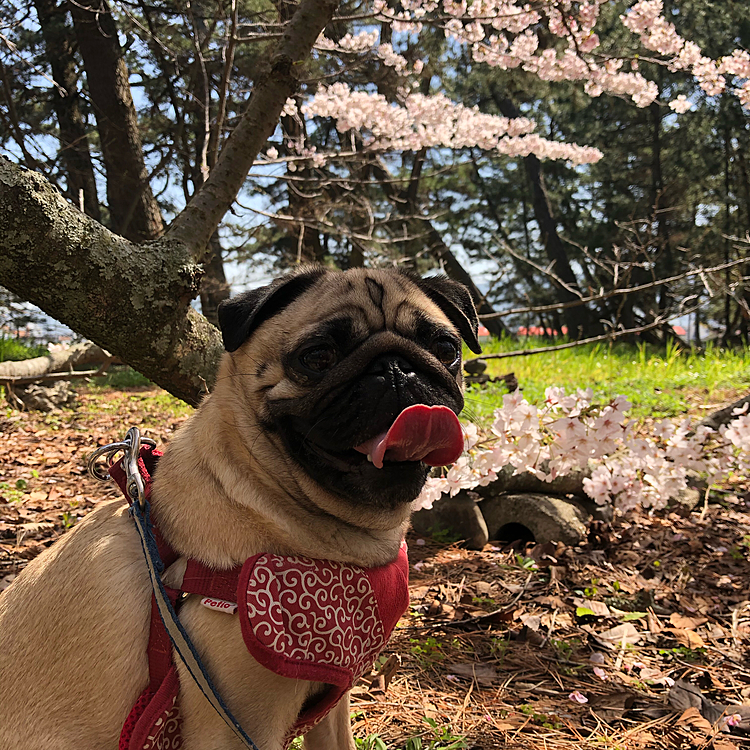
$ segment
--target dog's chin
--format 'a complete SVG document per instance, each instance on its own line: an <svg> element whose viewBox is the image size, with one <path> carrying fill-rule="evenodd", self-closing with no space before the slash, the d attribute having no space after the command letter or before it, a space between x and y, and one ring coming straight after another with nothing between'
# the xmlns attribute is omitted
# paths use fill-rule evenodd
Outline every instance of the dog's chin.
<svg viewBox="0 0 750 750"><path fill-rule="evenodd" d="M308 476L328 492L355 505L362 505L387 511L394 511L413 501L420 494L431 468L420 461L389 461L386 455L382 468L377 468L364 454L352 449L337 451L322 447L298 434L285 434L285 440L290 453Z"/></svg>

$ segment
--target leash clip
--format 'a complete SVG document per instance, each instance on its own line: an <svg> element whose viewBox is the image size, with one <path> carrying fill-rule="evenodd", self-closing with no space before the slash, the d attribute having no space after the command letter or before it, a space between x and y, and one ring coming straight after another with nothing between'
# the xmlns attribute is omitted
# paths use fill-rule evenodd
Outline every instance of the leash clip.
<svg viewBox="0 0 750 750"><path fill-rule="evenodd" d="M138 427L130 427L123 441L102 446L92 453L87 463L88 473L94 478L101 481L110 480L109 468L113 465L115 456L122 451L124 455L123 465L126 475L126 489L128 496L133 503L137 503L141 511L145 511L146 503L144 482L138 467L138 462L141 446L145 444L156 448L156 441L141 436Z"/></svg>

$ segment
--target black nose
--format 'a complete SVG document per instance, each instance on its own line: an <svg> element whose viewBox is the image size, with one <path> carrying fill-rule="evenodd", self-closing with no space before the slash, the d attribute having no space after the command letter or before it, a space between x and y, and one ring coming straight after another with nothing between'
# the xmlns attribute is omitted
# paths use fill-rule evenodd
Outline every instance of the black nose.
<svg viewBox="0 0 750 750"><path fill-rule="evenodd" d="M406 358L401 355L393 353L386 353L376 357L371 363L367 373L378 376L384 376L391 372L399 371L403 374L409 374L414 372L414 367Z"/></svg>

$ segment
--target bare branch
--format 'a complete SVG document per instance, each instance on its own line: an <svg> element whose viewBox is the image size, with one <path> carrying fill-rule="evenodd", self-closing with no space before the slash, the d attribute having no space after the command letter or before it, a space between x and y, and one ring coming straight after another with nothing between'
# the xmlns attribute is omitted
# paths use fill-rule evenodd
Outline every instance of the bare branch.
<svg viewBox="0 0 750 750"><path fill-rule="evenodd" d="M519 314L551 311L586 304L590 302L596 302L618 296L636 293L651 288L698 275L699 276L724 270L747 262L744 258L708 268L699 268L680 274L660 279L636 286L612 290L595 295L564 303L555 303L544 305L516 308L488 315L480 315L482 320L509 316Z"/></svg>
<svg viewBox="0 0 750 750"><path fill-rule="evenodd" d="M501 238L495 235L494 237L505 251L514 258L529 265L555 282L571 294L580 299L572 300L578 305L582 296L581 292L577 289L564 282L560 277L551 270L554 266L554 262L551 262L546 268L525 257L517 253Z"/></svg>
<svg viewBox="0 0 750 750"><path fill-rule="evenodd" d="M191 249L194 259L201 256L210 237L236 198L259 151L275 129L286 100L296 91L300 70L320 32L330 20L339 3L335 0L302 0L287 27L270 63L270 69L256 80L248 107L223 149L217 163L204 184L181 214L175 220L166 235L171 239L182 242Z"/></svg>
<svg viewBox="0 0 750 750"><path fill-rule="evenodd" d="M501 359L514 357L527 356L554 351L559 351L602 341L611 341L626 336L645 332L662 326L673 318L691 314L699 309L699 305L688 309L674 312L666 316L661 316L650 323L642 326L628 329L616 330L601 335L553 346L519 350L479 356L466 360L468 362L478 360Z"/></svg>
<svg viewBox="0 0 750 750"><path fill-rule="evenodd" d="M224 122L226 111L229 87L237 41L238 11L238 0L232 0L231 21L227 37L224 66L219 94L218 110L215 124L209 139L209 161L212 166L217 162L221 146Z"/></svg>
<svg viewBox="0 0 750 750"><path fill-rule="evenodd" d="M7 109L7 121L6 125L20 149L22 153L27 167L31 169L37 169L41 170L39 163L31 154L27 148L24 134L23 134L15 106L14 97L11 87L6 68L0 58L0 82Z"/></svg>
<svg viewBox="0 0 750 750"><path fill-rule="evenodd" d="M100 368L96 370L74 371L55 373L49 373L37 376L21 377L0 377L0 385L7 386L20 386L33 384L41 382L53 382L62 381L80 378L86 379L97 376L105 376L107 373Z"/></svg>
<svg viewBox="0 0 750 750"><path fill-rule="evenodd" d="M199 32L191 2L186 0L186 9L192 32L191 37L196 60L200 73L200 82L195 84L202 87L202 99L198 102L202 112L202 130L200 134L196 134L196 138L199 145L198 162L197 166L203 181L207 179L209 172L209 143L211 135L210 120L210 87L204 54L199 36Z"/></svg>

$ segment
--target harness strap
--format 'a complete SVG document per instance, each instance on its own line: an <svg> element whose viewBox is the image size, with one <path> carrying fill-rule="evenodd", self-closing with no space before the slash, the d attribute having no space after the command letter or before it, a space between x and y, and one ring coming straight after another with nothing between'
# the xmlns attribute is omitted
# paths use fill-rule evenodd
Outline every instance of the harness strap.
<svg viewBox="0 0 750 750"><path fill-rule="evenodd" d="M110 469L110 474L122 488L121 479L125 478L131 514L139 535L153 591L153 601L171 643L198 687L212 706L246 748L259 749L231 713L216 689L210 677L184 627L180 622L161 578L165 568L150 518L150 473L146 465L147 460L156 458L151 445L140 446L139 436L135 427L128 431L131 450L140 448L137 459L137 467L145 486L145 492L131 490L136 484L123 467L135 458L126 451L126 456Z"/></svg>
<svg viewBox="0 0 750 750"><path fill-rule="evenodd" d="M237 600L238 583L242 566L238 566L229 570L215 571L211 570L191 558L188 562L181 586L181 590L187 593L203 595L234 602Z"/></svg>
<svg viewBox="0 0 750 750"><path fill-rule="evenodd" d="M172 644L162 622L154 595L152 593L151 602L151 613L148 649L149 669L150 684L149 689L154 692L159 688L173 664ZM168 589L168 595L173 604L179 595L178 591Z"/></svg>

